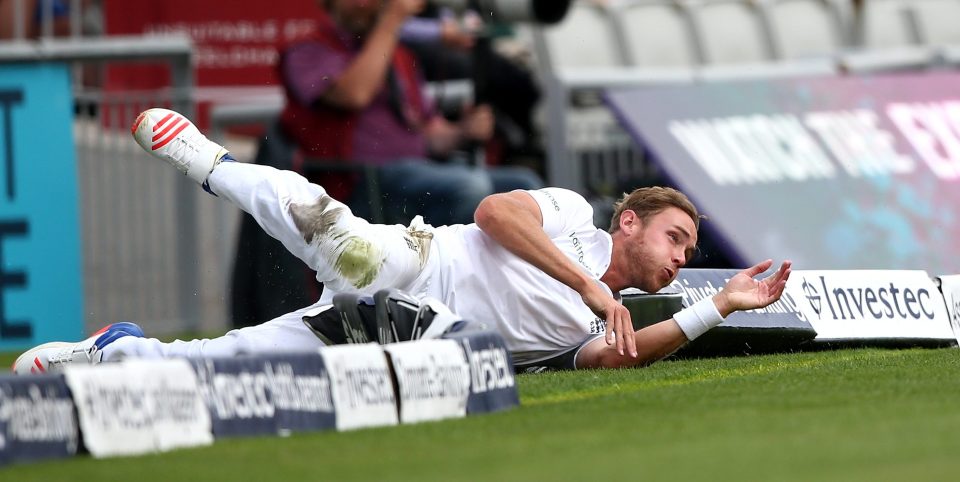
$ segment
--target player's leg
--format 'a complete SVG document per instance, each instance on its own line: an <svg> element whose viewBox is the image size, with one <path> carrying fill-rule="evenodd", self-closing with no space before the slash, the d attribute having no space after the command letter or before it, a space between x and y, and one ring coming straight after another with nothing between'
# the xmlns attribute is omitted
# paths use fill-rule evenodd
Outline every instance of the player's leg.
<svg viewBox="0 0 960 482"><path fill-rule="evenodd" d="M18 374L43 373L49 371L55 372L70 364L94 364L117 361L130 357L151 359L164 358L204 358L277 353L314 352L325 344L303 323L303 315L309 310L318 311L315 305L276 318L260 325L233 330L222 336L213 339L181 340L167 343L153 338L145 338L141 329L135 324L126 322L109 325L84 341L74 343L53 342L40 345L22 354L14 363L13 370Z"/></svg>
<svg viewBox="0 0 960 482"><path fill-rule="evenodd" d="M383 288L396 287L408 289L426 263L431 237L427 231L393 225L372 224L354 215L347 206L326 194L322 187L311 183L297 173L261 166L226 162L215 169L207 179L213 192L229 200L251 215L266 232L283 243L286 248L318 273L317 278L330 288L339 292L362 292L371 293Z"/></svg>
<svg viewBox="0 0 960 482"><path fill-rule="evenodd" d="M132 130L136 140L147 152L172 164L206 189L230 201L253 216L266 232L283 243L286 248L318 273L317 278L330 288L340 292L373 292L385 288L409 289L425 265L431 237L422 231L395 226L373 225L353 215L347 206L331 198L322 187L311 183L298 174L269 167L232 162L226 149L208 140L186 119L174 112L162 109L150 109L139 116Z"/></svg>
<svg viewBox="0 0 960 482"><path fill-rule="evenodd" d="M259 325L233 330L219 337L208 339L178 340L171 342L165 342L152 338L128 338L118 340L103 349L102 361L106 362L117 361L128 357L153 359L162 358L210 358L277 353L314 352L325 344L314 335L302 320L304 314L311 306L281 316Z"/></svg>

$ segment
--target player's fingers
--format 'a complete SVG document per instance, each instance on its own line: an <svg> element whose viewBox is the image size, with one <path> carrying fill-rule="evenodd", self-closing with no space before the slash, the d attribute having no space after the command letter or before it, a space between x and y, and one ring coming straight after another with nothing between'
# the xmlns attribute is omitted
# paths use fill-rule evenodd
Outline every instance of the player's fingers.
<svg viewBox="0 0 960 482"><path fill-rule="evenodd" d="M782 294L785 287L790 274L791 270L787 264L786 267L782 267L780 272L778 276L770 281L769 286L771 291L774 292L775 296L779 298Z"/></svg>
<svg viewBox="0 0 960 482"><path fill-rule="evenodd" d="M786 285L786 280L783 280L778 283L775 293L776 297L779 298L781 297L785 289Z"/></svg>
<svg viewBox="0 0 960 482"><path fill-rule="evenodd" d="M631 357L635 358L638 356L637 351L633 328L632 321L629 311L624 310L623 323L627 350Z"/></svg>
<svg viewBox="0 0 960 482"><path fill-rule="evenodd" d="M615 330L614 332L615 325L615 321L609 312L605 314L606 325L605 338L607 345L613 345L615 342Z"/></svg>
<svg viewBox="0 0 960 482"><path fill-rule="evenodd" d="M753 277L767 270L773 263L772 259L767 259L743 271L743 273L752 278Z"/></svg>
<svg viewBox="0 0 960 482"><path fill-rule="evenodd" d="M616 348L620 356L624 355L625 351L625 341L623 321L622 317L618 311L614 315L616 319L616 341L617 343Z"/></svg>
<svg viewBox="0 0 960 482"><path fill-rule="evenodd" d="M770 276L770 277L775 283L780 281L784 279L789 269L789 262L785 262L781 264L781 265L775 273Z"/></svg>

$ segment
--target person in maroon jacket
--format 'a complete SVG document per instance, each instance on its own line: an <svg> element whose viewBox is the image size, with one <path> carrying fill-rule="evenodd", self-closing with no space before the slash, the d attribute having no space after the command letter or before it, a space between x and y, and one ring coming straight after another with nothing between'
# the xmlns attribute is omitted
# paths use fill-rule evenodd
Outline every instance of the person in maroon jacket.
<svg viewBox="0 0 960 482"><path fill-rule="evenodd" d="M280 70L288 99L280 120L282 129L307 158L354 163L366 163L378 166L387 222L406 222L415 213L421 213L429 224L471 223L476 206L488 194L519 189L535 189L543 184L533 172L520 167L479 168L463 164L430 162L429 158L444 158L465 142L486 140L492 135L493 117L488 105L469 106L460 123L451 123L436 111L423 94L424 83L411 53L398 43L399 29L409 17L423 7L423 0L324 0L319 15L319 30L313 37L291 44L281 53ZM365 193L348 180L327 177L321 180L335 198L343 199L355 207Z"/></svg>

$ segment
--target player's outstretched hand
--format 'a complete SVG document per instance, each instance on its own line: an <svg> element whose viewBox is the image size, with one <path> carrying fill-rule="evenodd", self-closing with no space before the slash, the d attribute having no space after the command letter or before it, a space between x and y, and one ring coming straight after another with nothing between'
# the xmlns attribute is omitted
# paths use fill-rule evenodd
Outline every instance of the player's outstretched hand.
<svg viewBox="0 0 960 482"><path fill-rule="evenodd" d="M620 355L627 353L632 357L637 358L637 352L632 321L629 310L604 291L598 288L582 295L583 301L597 316L606 321L606 344L611 345L615 344L617 350Z"/></svg>
<svg viewBox="0 0 960 482"><path fill-rule="evenodd" d="M740 272L730 279L718 295L714 298L719 312L724 318L734 311L755 309L765 307L780 299L791 271L791 261L785 260L776 272L759 281L753 278L772 267L773 261L768 259Z"/></svg>

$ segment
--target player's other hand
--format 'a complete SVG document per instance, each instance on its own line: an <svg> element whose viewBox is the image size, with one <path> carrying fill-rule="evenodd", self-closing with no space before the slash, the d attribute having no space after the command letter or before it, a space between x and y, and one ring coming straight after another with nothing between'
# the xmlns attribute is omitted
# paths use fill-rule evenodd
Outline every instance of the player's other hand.
<svg viewBox="0 0 960 482"><path fill-rule="evenodd" d="M725 317L735 311L763 308L779 300L784 290L791 271L791 261L785 260L777 271L762 280L757 280L753 278L772 267L773 261L768 259L736 274L713 299L720 314Z"/></svg>
<svg viewBox="0 0 960 482"><path fill-rule="evenodd" d="M598 286L594 287L581 295L584 302L597 316L606 321L606 331L605 340L608 345L615 345L617 350L620 355L628 354L632 357L637 358L637 352L632 321L629 310Z"/></svg>
<svg viewBox="0 0 960 482"><path fill-rule="evenodd" d="M491 106L484 104L473 106L467 106L460 124L463 135L466 139L483 142L488 140L492 137L494 129L494 115Z"/></svg>

